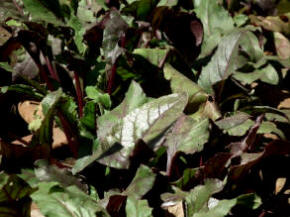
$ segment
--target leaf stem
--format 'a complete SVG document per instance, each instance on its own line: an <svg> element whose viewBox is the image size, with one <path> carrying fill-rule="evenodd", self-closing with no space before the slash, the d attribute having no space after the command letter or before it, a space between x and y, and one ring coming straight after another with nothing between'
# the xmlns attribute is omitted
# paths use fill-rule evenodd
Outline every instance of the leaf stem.
<svg viewBox="0 0 290 217"><path fill-rule="evenodd" d="M80 118L83 117L83 94L80 82L79 74L78 76L77 72L74 72L74 76L76 88L77 99L78 103L79 111L79 116Z"/></svg>
<svg viewBox="0 0 290 217"><path fill-rule="evenodd" d="M45 61L48 69L53 79L54 79L59 82L60 82L60 80L56 71L53 67L51 63L51 62L47 56L45 56Z"/></svg>

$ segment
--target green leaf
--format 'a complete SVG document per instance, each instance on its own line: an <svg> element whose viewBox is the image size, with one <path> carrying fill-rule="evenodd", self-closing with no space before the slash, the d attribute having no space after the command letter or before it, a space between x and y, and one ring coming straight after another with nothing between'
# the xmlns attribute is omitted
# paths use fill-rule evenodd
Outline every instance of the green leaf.
<svg viewBox="0 0 290 217"><path fill-rule="evenodd" d="M37 21L44 21L50 23L61 25L62 23L61 18L60 20L61 14L60 5L58 0L51 1L41 0L23 0L24 6L27 11L31 13L33 19Z"/></svg>
<svg viewBox="0 0 290 217"><path fill-rule="evenodd" d="M52 145L52 129L53 125L54 115L56 111L56 107L60 100L63 93L60 89L58 90L50 93L43 99L41 103L42 107L42 110L45 117L43 119L40 127L33 136L32 140L32 144L37 145L35 144L39 144L47 148L47 152L50 148L51 143Z"/></svg>
<svg viewBox="0 0 290 217"><path fill-rule="evenodd" d="M8 175L2 172L1 174L0 172L0 216L6 217L20 217L18 216L29 217L30 215L30 209L31 201L29 197L35 190L36 189L31 188L24 180L20 178L16 175Z"/></svg>
<svg viewBox="0 0 290 217"><path fill-rule="evenodd" d="M139 201L153 186L156 176L149 167L145 166L146 165L141 165L138 169L135 175L135 176L130 184L127 188L123 193L127 195L132 199Z"/></svg>
<svg viewBox="0 0 290 217"><path fill-rule="evenodd" d="M154 48L136 48L133 52L133 54L136 54L141 56L148 60L150 63L158 67L160 67L160 65L166 56L168 52L168 49Z"/></svg>
<svg viewBox="0 0 290 217"><path fill-rule="evenodd" d="M170 134L166 135L164 144L167 148L167 173L170 173L171 168L172 160L177 152L183 152L187 154L192 154L199 151L203 150L203 145L208 141L209 137L209 122L207 118L199 121L195 121L195 120L188 116L183 115L178 119L170 130Z"/></svg>
<svg viewBox="0 0 290 217"><path fill-rule="evenodd" d="M218 82L223 81L231 75L236 72L236 71L240 66L238 55L239 47L241 40L249 35L248 31L242 30L236 30L231 33L223 38L211 60L202 70L201 74L197 83L209 93L213 93L212 85L216 84Z"/></svg>
<svg viewBox="0 0 290 217"><path fill-rule="evenodd" d="M279 83L279 76L277 72L273 66L269 64L268 65L261 69L256 70L253 72L247 73L237 72L232 76L236 79L246 84L250 84L255 81L258 80L260 80L264 82L269 84L276 85Z"/></svg>
<svg viewBox="0 0 290 217"><path fill-rule="evenodd" d="M55 182L39 182L38 185L38 191L32 194L32 198L39 208L42 214L48 217L95 217L96 215L101 216L105 216L109 217L109 215L97 202L80 190L75 186L70 186L66 188L61 187Z"/></svg>
<svg viewBox="0 0 290 217"><path fill-rule="evenodd" d="M206 102L208 97L208 94L204 92L202 88L198 85L182 74L175 69L169 64L165 64L164 69L164 75L165 79L169 80L172 92L175 93L185 92L187 93L189 98L187 107L186 111L191 112L196 111L201 104Z"/></svg>
<svg viewBox="0 0 290 217"><path fill-rule="evenodd" d="M179 0L160 0L157 6L157 7L164 6L172 7L177 5L178 1Z"/></svg>
<svg viewBox="0 0 290 217"><path fill-rule="evenodd" d="M204 33L204 41L202 45L202 50L199 58L205 57L211 53L214 48L218 45L221 40L221 37L229 32L234 29L234 24L233 20L226 10L220 5L219 5L218 1L206 0L199 0L194 2L194 10L197 16L201 21L203 25Z"/></svg>
<svg viewBox="0 0 290 217"><path fill-rule="evenodd" d="M135 198L129 197L128 196L125 209L126 211L126 216L129 217L152 217L152 208L149 207L147 200L136 200Z"/></svg>
<svg viewBox="0 0 290 217"><path fill-rule="evenodd" d="M54 165L49 165L49 163L45 160L37 160L35 163L36 168L34 169L35 175L38 180L42 182L57 182L63 187L67 187L73 185L74 185L84 190L86 189L79 179L71 174L68 170L63 168L59 168Z"/></svg>
<svg viewBox="0 0 290 217"><path fill-rule="evenodd" d="M111 106L111 102L109 94L105 93L100 93L102 92L98 91L96 87L91 86L87 86L85 90L88 98L89 98L95 101L95 103L98 103L105 107L107 109L109 109Z"/></svg>
<svg viewBox="0 0 290 217"><path fill-rule="evenodd" d="M155 7L158 2L159 1L151 0L144 0L132 1L130 0L132 3L123 8L122 12L125 14L133 15L136 19L137 20L141 20L145 21L148 17L150 14L150 13Z"/></svg>
<svg viewBox="0 0 290 217"><path fill-rule="evenodd" d="M219 128L225 130L229 130L244 123L245 121L249 120L250 116L245 113L239 112L238 113L233 115L229 117L227 117L223 119L216 122L215 123Z"/></svg>
<svg viewBox="0 0 290 217"><path fill-rule="evenodd" d="M111 131L106 131L105 135L101 131L99 135L102 133L102 137L100 139L103 151L106 151L113 147L113 144L117 143L122 145L122 149L118 152L101 159L100 162L113 167L124 168L128 168L128 158L134 148L137 141L141 139L148 144L167 129L182 113L187 103L187 95L183 93L181 94L173 94L154 99L140 107L135 109L129 113L114 126Z"/></svg>
<svg viewBox="0 0 290 217"><path fill-rule="evenodd" d="M86 47L86 46L83 42L83 36L85 32L85 28L82 25L79 19L75 15L71 14L71 16L68 22L68 24L74 31L74 40L79 52L82 54L84 54Z"/></svg>
<svg viewBox="0 0 290 217"><path fill-rule="evenodd" d="M14 84L16 85L4 86L6 87L1 87L1 89L0 89L2 93L6 93L7 91L11 91L16 92L25 96L31 97L37 100L41 100L43 97L44 96L40 93L34 88L28 85L22 84Z"/></svg>
<svg viewBox="0 0 290 217"><path fill-rule="evenodd" d="M130 112L134 109L142 105L148 101L148 100L142 89L140 85L134 81L132 81L127 92L125 97L121 104L114 109L108 113L105 114L98 118L97 125L98 123L98 137L102 140L104 140L108 132L110 132L114 126L118 124L118 121L123 118Z"/></svg>

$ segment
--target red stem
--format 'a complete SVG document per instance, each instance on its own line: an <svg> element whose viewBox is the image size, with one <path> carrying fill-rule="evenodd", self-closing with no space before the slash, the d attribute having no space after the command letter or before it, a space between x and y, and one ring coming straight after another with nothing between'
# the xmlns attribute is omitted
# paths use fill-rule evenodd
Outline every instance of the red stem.
<svg viewBox="0 0 290 217"><path fill-rule="evenodd" d="M47 65L47 67L53 79L58 80L56 81L60 82L60 80L57 73L53 67L51 63L51 62L47 56L45 57L45 61Z"/></svg>
<svg viewBox="0 0 290 217"><path fill-rule="evenodd" d="M75 71L74 73L74 77L76 85L76 91L78 103L79 111L79 117L81 118L83 115L83 95L80 83L80 79L78 74Z"/></svg>
<svg viewBox="0 0 290 217"><path fill-rule="evenodd" d="M117 67L116 63L114 64L113 65L111 69L111 72L109 78L107 90L107 92L110 96L112 93L112 91L114 83L115 76Z"/></svg>
<svg viewBox="0 0 290 217"><path fill-rule="evenodd" d="M68 144L71 150L74 157L77 158L78 154L78 143L77 139L71 131L70 125L69 124L63 114L59 111L58 110L57 114L60 120L65 134L68 141Z"/></svg>

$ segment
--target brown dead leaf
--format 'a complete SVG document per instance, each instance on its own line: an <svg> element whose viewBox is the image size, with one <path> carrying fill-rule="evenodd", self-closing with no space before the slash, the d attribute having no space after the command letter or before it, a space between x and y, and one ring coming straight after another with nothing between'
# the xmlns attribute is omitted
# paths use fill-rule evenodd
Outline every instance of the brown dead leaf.
<svg viewBox="0 0 290 217"><path fill-rule="evenodd" d="M166 216L183 217L184 217L183 203L182 201L179 202L174 205L170 206L167 207L168 214L166 214Z"/></svg>
<svg viewBox="0 0 290 217"><path fill-rule="evenodd" d="M28 124L30 123L37 118L43 118L42 108L39 102L33 101L25 101L18 104L18 110L20 115ZM55 123L54 122L53 133L53 141L52 148L54 149L62 146L68 144L67 139L64 133L59 127L55 127ZM31 135L20 138L24 140L24 141L29 142L31 141L32 135ZM18 141L14 141L11 143L17 144L21 143Z"/></svg>
<svg viewBox="0 0 290 217"><path fill-rule="evenodd" d="M290 107L290 98L287 98L285 99L281 102L280 103L278 106L278 109L280 109L284 108L289 109Z"/></svg>
<svg viewBox="0 0 290 217"><path fill-rule="evenodd" d="M44 217L44 216L40 211L38 207L35 203L32 203L31 206L31 217Z"/></svg>
<svg viewBox="0 0 290 217"><path fill-rule="evenodd" d="M39 102L35 101L25 101L18 104L18 110L20 115L28 124L35 120L37 116L41 118L43 118L42 109Z"/></svg>
<svg viewBox="0 0 290 217"><path fill-rule="evenodd" d="M281 178L277 178L275 188L275 193L276 195L282 190L285 185L286 181L287 181L285 177L279 177Z"/></svg>

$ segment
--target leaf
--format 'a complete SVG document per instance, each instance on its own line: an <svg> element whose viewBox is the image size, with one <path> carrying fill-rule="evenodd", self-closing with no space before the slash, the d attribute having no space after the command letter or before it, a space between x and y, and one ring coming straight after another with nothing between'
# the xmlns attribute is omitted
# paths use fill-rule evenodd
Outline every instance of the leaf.
<svg viewBox="0 0 290 217"><path fill-rule="evenodd" d="M172 94L165 96L150 101L142 106L133 110L120 121L112 130L113 131L107 133L101 141L103 151L109 150L113 144L117 143L122 145L122 149L118 152L105 158L103 158L98 162L115 167L123 167L128 168L128 158L134 148L137 141L141 139L147 144L151 142L168 128L182 113L187 103L187 98L186 94Z"/></svg>
<svg viewBox="0 0 290 217"><path fill-rule="evenodd" d="M164 6L172 7L177 5L178 1L176 0L161 0L157 5L157 7Z"/></svg>
<svg viewBox="0 0 290 217"><path fill-rule="evenodd" d="M104 140L106 136L106 134L112 130L113 126L117 125L118 121L126 116L130 112L134 109L142 105L148 101L148 100L142 89L139 84L134 81L132 81L127 92L125 97L121 104L114 109L108 113L105 114L98 118L97 122L98 126L98 136L100 140Z"/></svg>
<svg viewBox="0 0 290 217"><path fill-rule="evenodd" d="M25 217L29 217L30 215L30 207L31 201L29 197L35 190L36 189L31 188L24 180L20 178L16 175L8 175L2 172L0 174L0 215L2 216L17 217L21 216Z"/></svg>
<svg viewBox="0 0 290 217"><path fill-rule="evenodd" d="M126 208L126 216L129 217L152 217L152 208L149 207L147 200L137 200L134 198L128 197L127 200L125 210Z"/></svg>
<svg viewBox="0 0 290 217"><path fill-rule="evenodd" d="M233 115L229 117L227 117L216 122L215 123L219 128L225 130L229 130L233 128L242 124L250 118L250 116L245 113L239 112L238 113Z"/></svg>
<svg viewBox="0 0 290 217"><path fill-rule="evenodd" d="M107 109L109 109L111 106L111 102L109 94L105 93L102 93L95 88L96 87L91 86L87 86L85 90L88 98L92 99L96 102L94 103L98 103L102 105Z"/></svg>
<svg viewBox="0 0 290 217"><path fill-rule="evenodd" d="M61 14L61 12L59 2L58 0L53 1L37 0L23 0L24 6L27 11L30 12L34 20L39 21L44 21L49 23L58 24L58 25L62 24L62 22L60 18Z"/></svg>
<svg viewBox="0 0 290 217"><path fill-rule="evenodd" d="M125 33L125 32L128 27L127 23L126 23L117 11L113 10L112 9L109 16L110 18L106 23L103 35L103 38L102 47L106 61L110 63L110 64L114 64L118 57L122 54L123 50L118 44L118 43L120 39Z"/></svg>
<svg viewBox="0 0 290 217"><path fill-rule="evenodd" d="M170 174L172 162L172 160L177 152L183 152L187 154L192 154L200 151L203 149L203 145L208 141L209 137L209 133L208 129L209 127L209 123L208 119L203 119L199 121L196 121L188 116L183 115L179 118L170 130L170 133L166 136L164 145L167 147L167 173Z"/></svg>
<svg viewBox="0 0 290 217"><path fill-rule="evenodd" d="M14 70L13 75L13 80L14 80L19 76L23 76L28 79L32 79L36 77L38 74L38 68L34 61L33 60L30 55L27 54L24 61L16 63L14 67L13 66Z"/></svg>
<svg viewBox="0 0 290 217"><path fill-rule="evenodd" d="M37 160L35 163L36 168L34 169L35 175L39 181L44 182L53 182L53 181L57 182L63 187L67 187L73 185L77 186L79 189L86 190L86 188L77 177L72 176L68 170L64 168L62 169L57 167L53 165L49 165L49 163L45 160Z"/></svg>
<svg viewBox="0 0 290 217"><path fill-rule="evenodd" d="M79 217L83 216L90 217L95 217L96 215L109 217L109 215L97 202L80 190L75 186L70 186L66 188L61 187L55 182L41 182L37 185L39 190L32 194L32 198L39 208L41 212L44 216L51 217Z"/></svg>
<svg viewBox="0 0 290 217"><path fill-rule="evenodd" d="M73 14L71 14L70 18L67 23L67 25L71 27L74 31L74 40L78 50L80 54L84 54L86 47L86 46L83 41L83 36L85 32L85 28L82 25L82 24L78 18L78 17Z"/></svg>
<svg viewBox="0 0 290 217"><path fill-rule="evenodd" d="M242 30L236 30L231 33L223 38L211 60L202 70L201 74L199 78L198 83L205 91L209 93L213 93L212 85L225 80L231 75L236 72L239 66L238 52L241 41L244 37L248 37L248 31Z"/></svg>
<svg viewBox="0 0 290 217"><path fill-rule="evenodd" d="M278 32L274 32L274 40L277 53L279 58L284 59L290 59L290 43L288 39L282 34Z"/></svg>
<svg viewBox="0 0 290 217"><path fill-rule="evenodd" d="M134 81L132 81L127 92L125 97L121 104L111 111L101 116L97 120L98 130L97 134L100 141L104 141L108 133L112 131L112 129L118 125L119 121L123 118L133 110L147 102L148 100L139 84ZM100 155L99 151L94 151L93 155L84 157L78 160L75 165L73 169L73 174L77 173L81 171L96 160Z"/></svg>
<svg viewBox="0 0 290 217"><path fill-rule="evenodd" d="M145 166L146 165L141 165L138 169L132 181L123 194L130 196L128 197L130 198L136 200L134 201L139 201L153 186L156 176L149 167Z"/></svg>
<svg viewBox="0 0 290 217"><path fill-rule="evenodd" d="M165 79L169 80L170 82L171 89L173 93L177 93L186 92L188 95L189 101L188 99L188 104L186 110L190 112L194 111L198 110L197 109L200 105L201 104L206 102L209 95L205 93L202 88L185 76L172 67L170 64L165 64L164 69L164 75Z"/></svg>
<svg viewBox="0 0 290 217"><path fill-rule="evenodd" d="M1 26L0 27L0 36L1 34L0 42L0 46L2 46L11 38L12 34L4 28Z"/></svg>
<svg viewBox="0 0 290 217"><path fill-rule="evenodd" d="M288 19L285 20L287 20L286 22L283 20L278 16L269 16L265 17L250 15L249 17L252 23L257 26L260 26L269 31L278 32L285 34L287 36L289 36L290 34L290 20L289 22L290 13L286 13L284 16Z"/></svg>
<svg viewBox="0 0 290 217"><path fill-rule="evenodd" d="M250 84L255 81L258 80L260 80L264 82L269 84L276 85L279 83L279 76L277 72L273 66L269 64L268 65L261 69L258 69L253 72L247 73L237 72L232 76L236 79L246 84Z"/></svg>
<svg viewBox="0 0 290 217"><path fill-rule="evenodd" d="M12 18L19 19L25 21L27 20L27 17L23 15L11 0L3 0L1 1L0 14L0 23L2 24L3 21L6 21L7 18Z"/></svg>
<svg viewBox="0 0 290 217"><path fill-rule="evenodd" d="M14 84L9 86L1 87L1 89L0 89L2 93L6 93L7 91L11 91L16 92L25 96L31 97L37 100L41 100L43 98L43 94L39 93L36 89L28 85L22 84Z"/></svg>
<svg viewBox="0 0 290 217"><path fill-rule="evenodd" d="M150 14L150 13L154 8L158 2L154 0L130 0L128 5L122 9L122 13L134 16L136 19L137 20L141 20L145 21L148 17Z"/></svg>
<svg viewBox="0 0 290 217"><path fill-rule="evenodd" d="M41 103L44 116L44 118L41 123L40 127L34 135L32 139L32 144L37 145L35 144L39 144L46 148L50 149L50 147L52 143L52 131L54 116L56 107L60 99L61 99L62 92L60 89L58 90L50 93L43 99Z"/></svg>
<svg viewBox="0 0 290 217"><path fill-rule="evenodd" d="M194 10L197 16L201 21L203 25L204 33L204 42L202 46L202 50L199 58L205 57L211 53L214 48L218 45L221 40L221 37L229 32L234 29L234 24L233 20L226 10L216 1L206 0L201 0L197 1L194 1Z"/></svg>
<svg viewBox="0 0 290 217"><path fill-rule="evenodd" d="M148 60L150 63L158 67L160 67L160 65L164 60L168 52L168 49L154 48L136 48L135 50L134 48L133 54L136 54L141 56Z"/></svg>

